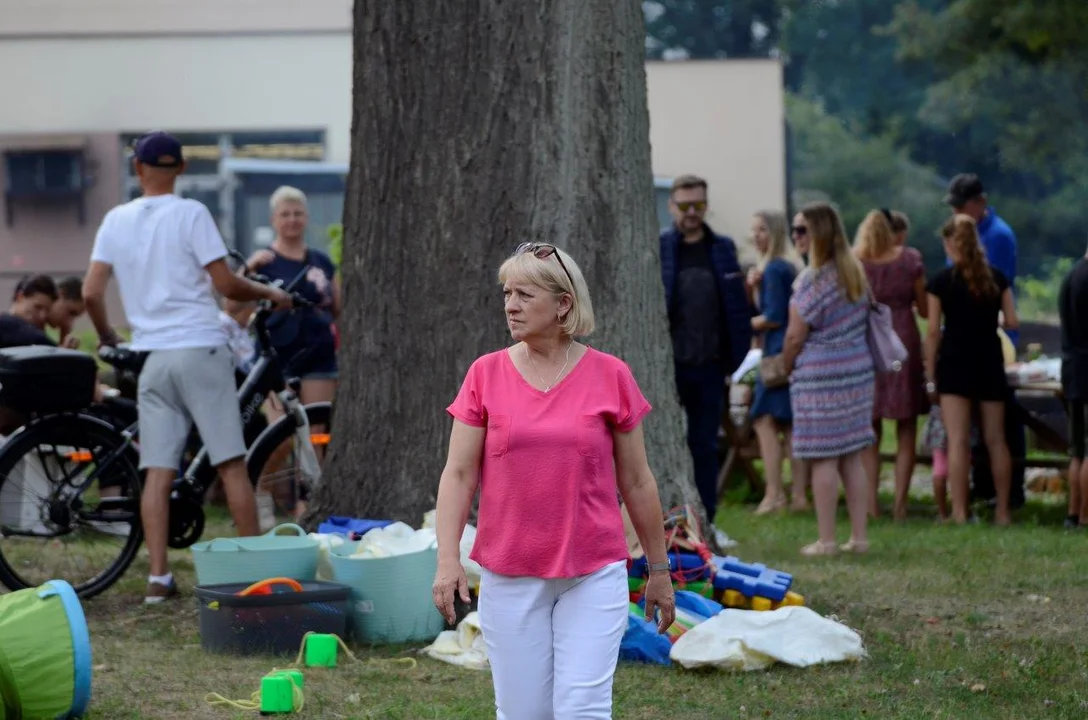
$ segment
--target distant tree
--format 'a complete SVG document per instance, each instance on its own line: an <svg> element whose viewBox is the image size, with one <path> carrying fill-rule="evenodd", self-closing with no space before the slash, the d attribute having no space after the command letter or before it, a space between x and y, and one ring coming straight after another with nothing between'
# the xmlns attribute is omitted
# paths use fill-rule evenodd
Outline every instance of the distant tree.
<svg viewBox="0 0 1088 720"><path fill-rule="evenodd" d="M910 244L921 251L930 267L937 268L943 261L944 255L934 233L949 212L941 203L945 186L933 170L915 163L887 137L857 137L837 118L827 112L819 103L792 96L787 101L787 117L793 132L793 203L796 207L810 200L829 200L840 208L848 233L851 237L865 214L873 208L888 207L907 212L913 225Z"/></svg>
<svg viewBox="0 0 1088 720"><path fill-rule="evenodd" d="M706 58L737 58L768 57L774 54L778 45L781 8L781 0L650 0L642 3L646 22L646 47L648 56L653 59Z"/></svg>
<svg viewBox="0 0 1088 720"><path fill-rule="evenodd" d="M1088 118L1088 45L1083 38L1083 28L1088 26L1088 3L1083 0L1048 0L1036 3L1019 0L954 0L935 12L916 1L899 3L889 29L898 41L903 62L932 63L940 80L929 87L919 117L933 129L955 136L963 154L991 160L987 181L1002 199L1003 212L1023 238L1031 238L1029 265L1043 270L1048 256L1081 253L1087 212L1082 199L1088 187L1088 137L1083 130Z"/></svg>

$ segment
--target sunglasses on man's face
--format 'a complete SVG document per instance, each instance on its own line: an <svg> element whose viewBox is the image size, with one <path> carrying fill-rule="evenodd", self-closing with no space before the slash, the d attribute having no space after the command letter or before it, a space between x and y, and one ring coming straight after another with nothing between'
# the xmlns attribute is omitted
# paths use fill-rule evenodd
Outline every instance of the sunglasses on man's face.
<svg viewBox="0 0 1088 720"><path fill-rule="evenodd" d="M807 227L803 226L795 226L791 228L792 235L801 236L805 236L807 233Z"/></svg>
<svg viewBox="0 0 1088 720"><path fill-rule="evenodd" d="M544 260L552 256L554 256L567 276L573 290L574 286L573 278L563 261L555 246L547 243L525 242L519 245L515 251L515 255L526 253L532 253L537 259Z"/></svg>
<svg viewBox="0 0 1088 720"><path fill-rule="evenodd" d="M695 201L693 202L680 202L676 203L678 210L683 213L686 213L693 209L699 212L705 211L707 205L706 201Z"/></svg>

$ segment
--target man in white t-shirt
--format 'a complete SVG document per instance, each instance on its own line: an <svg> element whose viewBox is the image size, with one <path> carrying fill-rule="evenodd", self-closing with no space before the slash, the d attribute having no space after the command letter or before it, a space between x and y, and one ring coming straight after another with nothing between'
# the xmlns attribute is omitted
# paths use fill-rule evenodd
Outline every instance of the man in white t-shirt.
<svg viewBox="0 0 1088 720"><path fill-rule="evenodd" d="M208 209L201 203L174 195L175 180L185 169L181 144L167 133L151 132L135 143L133 165L144 195L112 209L103 220L97 234L83 288L84 302L102 345L114 345L120 341L108 320L104 296L111 275L117 277L123 308L133 332L131 348L150 352L139 378L138 403L141 468L147 471L140 512L150 559L150 575L144 602L156 604L178 593L167 562L170 493L190 427L194 422L211 461L221 476L238 535L255 535L259 532L254 493L244 465L245 446L234 378L233 355L219 321L219 308L212 290L239 301L270 300L281 310L291 307L291 296L278 288L255 283L232 272L226 261L227 250Z"/></svg>

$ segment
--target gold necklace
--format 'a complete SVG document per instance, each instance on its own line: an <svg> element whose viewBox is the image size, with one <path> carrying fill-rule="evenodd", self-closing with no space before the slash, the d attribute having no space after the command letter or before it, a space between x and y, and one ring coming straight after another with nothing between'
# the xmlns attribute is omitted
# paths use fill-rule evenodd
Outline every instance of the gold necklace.
<svg viewBox="0 0 1088 720"><path fill-rule="evenodd" d="M567 368L569 363L571 349L574 344L572 340L568 345L566 352L566 358L564 364L551 384L547 383L540 374L533 360L529 351L528 344L523 345L524 349L525 355L538 379L544 387L543 392L548 393L560 379Z"/></svg>

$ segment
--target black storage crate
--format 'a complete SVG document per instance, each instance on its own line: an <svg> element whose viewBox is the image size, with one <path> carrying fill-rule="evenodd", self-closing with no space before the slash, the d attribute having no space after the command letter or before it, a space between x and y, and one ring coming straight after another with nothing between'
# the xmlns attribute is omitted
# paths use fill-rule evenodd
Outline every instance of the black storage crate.
<svg viewBox="0 0 1088 720"><path fill-rule="evenodd" d="M91 355L79 351L49 346L23 346L0 349L0 405L25 413L49 413L81 410L92 404L97 380L97 363Z"/></svg>
<svg viewBox="0 0 1088 720"><path fill-rule="evenodd" d="M236 594L250 585L244 584L198 586L195 591L199 607L199 625L202 649L209 652L246 655L257 654L296 655L307 632L334 634L346 640L351 592L350 586L318 581L300 581L302 592L293 591L277 592L281 588L275 586L273 594L242 596Z"/></svg>

